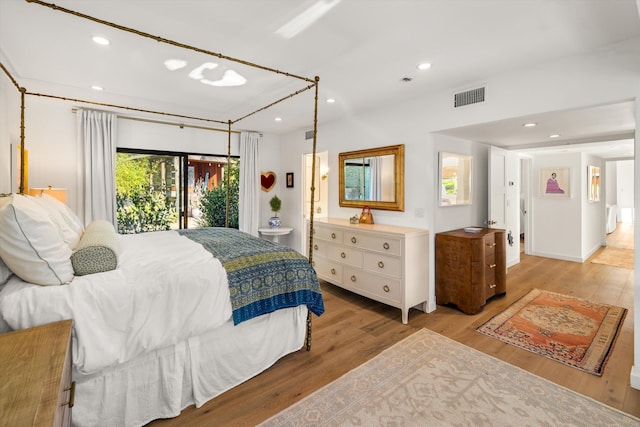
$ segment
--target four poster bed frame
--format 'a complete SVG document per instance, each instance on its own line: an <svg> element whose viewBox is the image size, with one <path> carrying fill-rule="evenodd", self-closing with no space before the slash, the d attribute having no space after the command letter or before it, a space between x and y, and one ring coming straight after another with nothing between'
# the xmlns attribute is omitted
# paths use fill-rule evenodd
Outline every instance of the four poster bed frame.
<svg viewBox="0 0 640 427"><path fill-rule="evenodd" d="M276 69L263 66L203 49L170 40L116 24L60 7L56 5L37 0L25 0L29 3L33 3L50 8L57 11L72 15L156 41L162 43L197 52L291 78L305 82L306 86L263 107L241 117L224 121L149 110L126 106L96 102L87 100L67 98L62 96L30 92L24 87L19 84L4 65L0 62L0 67L8 77L19 92L21 97L20 132L20 163L19 167L20 179L18 193L24 195L27 190L25 186L26 170L24 150L26 149L25 136L25 99L27 95L50 98L86 104L140 112L178 118L219 123L227 126L227 160L230 161L231 153L231 134L239 131L233 131L232 127L244 119L311 89L315 89L313 121L312 165L311 172L311 197L309 217L309 234L308 256L305 260L308 268L312 271L314 212L314 201L316 164L316 152L318 109L318 93L319 77L309 78L289 73ZM312 330L311 311L316 312L309 306L310 310L306 311L306 332L304 325L304 319L300 317L300 339L304 338L303 343L308 352L311 348L311 334ZM229 227L229 208L230 174L227 174L227 191L225 229ZM213 397L204 397L198 398L196 389L200 386L195 381L193 386L195 403L198 406ZM185 375L190 381L192 375L199 373L195 371ZM189 402L190 397L185 400L183 393L182 405ZM108 374L112 367L103 370ZM314 281L318 282L313 271ZM88 378L96 375L89 373ZM101 422L108 422L108 420L101 420ZM185 234L192 230L186 230ZM320 306L322 304L320 295ZM210 341L214 338L208 337ZM233 316L235 320L235 310ZM297 347L294 351L301 348Z"/></svg>

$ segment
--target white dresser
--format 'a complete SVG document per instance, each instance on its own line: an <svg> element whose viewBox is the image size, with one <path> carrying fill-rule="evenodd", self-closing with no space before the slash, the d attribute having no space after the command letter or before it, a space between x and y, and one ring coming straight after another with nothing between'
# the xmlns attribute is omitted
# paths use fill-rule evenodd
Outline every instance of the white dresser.
<svg viewBox="0 0 640 427"><path fill-rule="evenodd" d="M329 218L314 220L313 265L319 278L356 293L402 310L402 323L408 324L408 312L410 308L420 304L423 311L427 312L428 290L428 266L429 262L428 247L428 230L377 224L350 224L348 220L334 219Z"/></svg>

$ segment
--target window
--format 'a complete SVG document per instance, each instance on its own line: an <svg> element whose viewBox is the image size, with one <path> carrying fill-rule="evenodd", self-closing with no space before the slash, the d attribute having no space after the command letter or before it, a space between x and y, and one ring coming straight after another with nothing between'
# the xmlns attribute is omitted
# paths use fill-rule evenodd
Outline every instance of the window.
<svg viewBox="0 0 640 427"><path fill-rule="evenodd" d="M226 173L231 173L230 226L237 228L238 182L237 183L239 163L237 159L231 159L231 168L227 167L227 158L222 156L197 155L182 153L160 152L145 150L118 149L116 160L116 193L118 232L124 234L182 228L194 228L204 226L225 226L226 206Z"/></svg>

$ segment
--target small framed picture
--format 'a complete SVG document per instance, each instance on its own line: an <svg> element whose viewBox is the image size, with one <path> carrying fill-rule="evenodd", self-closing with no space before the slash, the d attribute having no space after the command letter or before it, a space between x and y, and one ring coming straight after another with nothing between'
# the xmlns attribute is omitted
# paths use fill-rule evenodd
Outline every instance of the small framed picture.
<svg viewBox="0 0 640 427"><path fill-rule="evenodd" d="M293 188L294 186L294 173L292 172L288 172L290 173L286 173L286 187L289 188Z"/></svg>
<svg viewBox="0 0 640 427"><path fill-rule="evenodd" d="M540 169L540 174L539 178L540 182L540 193L541 197L562 198L570 198L570 168L560 167L558 168L546 168Z"/></svg>
<svg viewBox="0 0 640 427"><path fill-rule="evenodd" d="M588 168L588 201L592 203L599 202L600 200L600 192L601 178L600 167L589 165Z"/></svg>

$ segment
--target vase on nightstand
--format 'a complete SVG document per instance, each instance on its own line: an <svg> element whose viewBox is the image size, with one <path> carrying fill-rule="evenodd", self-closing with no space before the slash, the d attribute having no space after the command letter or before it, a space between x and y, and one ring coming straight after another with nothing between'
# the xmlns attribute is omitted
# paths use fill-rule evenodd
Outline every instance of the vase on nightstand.
<svg viewBox="0 0 640 427"><path fill-rule="evenodd" d="M279 217L275 216L273 217L271 217L268 221L268 223L271 228L279 228L281 225L281 220Z"/></svg>

